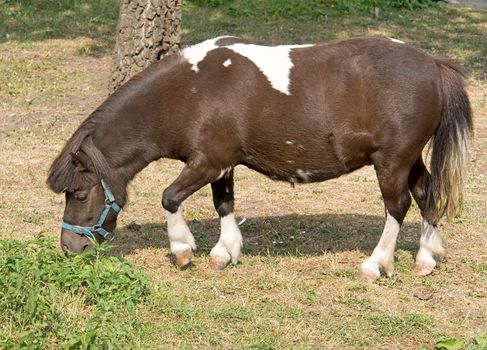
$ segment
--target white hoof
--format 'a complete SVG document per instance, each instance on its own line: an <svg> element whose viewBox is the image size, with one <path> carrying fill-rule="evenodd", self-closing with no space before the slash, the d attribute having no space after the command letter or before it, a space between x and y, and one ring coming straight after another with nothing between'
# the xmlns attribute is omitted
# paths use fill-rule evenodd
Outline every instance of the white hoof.
<svg viewBox="0 0 487 350"><path fill-rule="evenodd" d="M418 276L424 276L428 275L432 273L436 265L436 263L432 264L423 262L416 262L415 267L414 273Z"/></svg>
<svg viewBox="0 0 487 350"><path fill-rule="evenodd" d="M230 262L233 264L237 264L241 253L242 241L242 236L237 224L233 213L221 218L221 233L219 241L213 248L210 253L210 267L217 269L222 269L227 266Z"/></svg>
<svg viewBox="0 0 487 350"><path fill-rule="evenodd" d="M358 273L358 278L362 280L369 281L373 281L377 280L380 276L381 272L384 272L390 279L394 274L394 264L393 259L386 259L378 257L374 257L374 254L362 263Z"/></svg>
<svg viewBox="0 0 487 350"><path fill-rule="evenodd" d="M227 250L221 242L218 242L216 246L211 250L210 255L210 266L211 268L220 270L225 268L231 260L231 256Z"/></svg>
<svg viewBox="0 0 487 350"><path fill-rule="evenodd" d="M373 282L380 278L380 272L378 268L367 266L363 263L360 268L358 272L358 279L364 281L369 282Z"/></svg>
<svg viewBox="0 0 487 350"><path fill-rule="evenodd" d="M176 266L182 269L183 269L190 265L192 257L192 251L193 250L189 249L188 250L179 252L180 253L174 254L175 258L174 262Z"/></svg>
<svg viewBox="0 0 487 350"><path fill-rule="evenodd" d="M437 264L435 259L434 259L433 255L442 256L445 254L445 249L441 246L437 246L434 252L427 248L420 248L417 254L416 259L415 270L415 274L419 276L424 276L428 275L432 273Z"/></svg>
<svg viewBox="0 0 487 350"><path fill-rule="evenodd" d="M172 242L170 243L171 251L175 258L174 262L179 268L183 268L190 264L193 254L193 250L195 250L194 240L192 243Z"/></svg>

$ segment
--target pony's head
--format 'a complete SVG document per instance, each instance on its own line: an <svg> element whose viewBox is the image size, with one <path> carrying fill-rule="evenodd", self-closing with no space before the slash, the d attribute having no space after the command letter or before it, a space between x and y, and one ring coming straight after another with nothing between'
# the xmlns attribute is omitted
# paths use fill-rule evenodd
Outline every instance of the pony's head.
<svg viewBox="0 0 487 350"><path fill-rule="evenodd" d="M57 193L65 192L65 208L61 225L61 237L60 241L62 250L80 253L92 245L96 241L100 242L107 238L109 232L115 228L118 213L124 200L123 195L115 196L110 187L113 182L113 178L105 174L109 174L109 167L100 151L94 146L90 136L80 143L78 149L73 151L69 142L51 167L47 183L52 190Z"/></svg>

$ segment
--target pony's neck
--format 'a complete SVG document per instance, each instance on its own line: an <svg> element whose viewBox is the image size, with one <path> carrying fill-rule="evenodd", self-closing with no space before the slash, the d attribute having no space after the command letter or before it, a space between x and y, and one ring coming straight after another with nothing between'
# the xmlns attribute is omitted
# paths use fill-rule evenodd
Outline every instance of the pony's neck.
<svg viewBox="0 0 487 350"><path fill-rule="evenodd" d="M162 95L171 102L171 94L174 89L169 88L173 79L165 75L180 63L180 55L169 55L162 60L153 64L143 71L132 78L125 84L111 95L94 113L94 119L97 125L92 134L93 144L102 153L118 183L125 187L134 176L153 161L178 152L173 152L175 135L179 135L169 117L174 118L173 113L169 112L161 102Z"/></svg>
<svg viewBox="0 0 487 350"><path fill-rule="evenodd" d="M116 138L110 132L101 137L96 135L86 137L81 146L81 150L89 156L100 178L104 179L109 185L115 195L118 204L121 206L125 205L127 194L126 189L128 184L132 178L152 161L159 158L158 153L142 147L135 147L138 141L134 140L127 142L130 139L116 133Z"/></svg>
<svg viewBox="0 0 487 350"><path fill-rule="evenodd" d="M155 149L150 149L150 147L144 147L144 144L135 139L133 139L134 135L125 135L117 133L116 138L112 138L109 134L105 136L100 140L94 137L93 142L95 146L104 157L108 166L108 171L114 182L116 182L118 187L124 191L124 198L127 185L136 175L150 163L160 157L160 153ZM108 143L105 139L109 139Z"/></svg>

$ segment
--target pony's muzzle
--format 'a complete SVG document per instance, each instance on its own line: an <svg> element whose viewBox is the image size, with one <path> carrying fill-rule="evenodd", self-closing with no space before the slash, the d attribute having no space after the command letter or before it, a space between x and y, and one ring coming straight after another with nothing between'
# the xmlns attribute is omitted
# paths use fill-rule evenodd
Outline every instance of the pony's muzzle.
<svg viewBox="0 0 487 350"><path fill-rule="evenodd" d="M88 249L92 247L92 242L88 238L63 229L61 232L61 237L60 244L63 251L72 253L79 254Z"/></svg>

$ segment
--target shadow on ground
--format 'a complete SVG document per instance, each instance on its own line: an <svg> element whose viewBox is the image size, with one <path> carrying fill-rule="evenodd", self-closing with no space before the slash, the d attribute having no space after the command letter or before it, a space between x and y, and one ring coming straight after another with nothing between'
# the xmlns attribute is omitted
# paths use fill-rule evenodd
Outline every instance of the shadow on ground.
<svg viewBox="0 0 487 350"><path fill-rule="evenodd" d="M335 252L357 250L370 254L378 241L384 225L384 218L378 216L357 214L324 214L322 215L291 215L248 218L240 227L244 242L243 253L247 255L254 255L277 256L290 255L301 256L320 255L326 252ZM114 245L113 254L129 254L137 250L153 248L169 248L166 224L146 224L140 225L133 223L117 230L112 244ZM195 237L198 248L196 255L208 254L217 241L220 229L218 219L213 220L191 221L188 224ZM398 248L413 252L417 249L416 244L419 237L420 223L404 222L398 243Z"/></svg>

